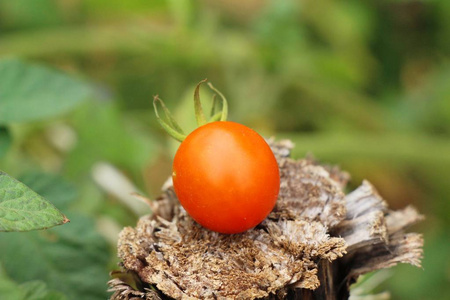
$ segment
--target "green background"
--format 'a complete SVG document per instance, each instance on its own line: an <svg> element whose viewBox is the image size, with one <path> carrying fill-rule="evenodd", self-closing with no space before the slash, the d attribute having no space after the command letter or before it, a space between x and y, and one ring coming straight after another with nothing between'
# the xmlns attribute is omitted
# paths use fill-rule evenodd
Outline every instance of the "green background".
<svg viewBox="0 0 450 300"><path fill-rule="evenodd" d="M101 166L113 167L146 196L155 198L171 172L171 162L177 143L169 139L156 122L152 105L153 95L159 94L185 129L195 128L192 97L195 84L206 77L229 98L229 119L250 126L265 136L291 139L295 144L294 156L299 159L310 153L321 162L335 164L352 174L349 191L366 179L373 183L392 208L398 209L413 203L427 218L412 229L425 235L423 269L399 265L376 291L390 291L392 299L447 299L450 292L450 236L448 231L450 220L450 1L294 0L208 0L198 1L176 0L0 0L0 168L28 185L52 202L71 219L71 223L46 231L26 233L0 233L0 289L15 299L32 299L29 290L38 290L33 299L64 299L63 293L70 299L105 299L109 270L116 268L115 240L121 227L135 224L138 217L132 204L126 204L94 179ZM18 85L7 83L15 77L25 79ZM211 95L206 88L201 91L205 102Z"/></svg>

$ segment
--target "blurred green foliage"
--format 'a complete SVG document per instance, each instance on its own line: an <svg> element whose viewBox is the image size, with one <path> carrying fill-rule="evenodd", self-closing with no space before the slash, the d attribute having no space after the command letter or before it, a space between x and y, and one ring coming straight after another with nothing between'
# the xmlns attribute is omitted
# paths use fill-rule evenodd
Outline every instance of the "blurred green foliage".
<svg viewBox="0 0 450 300"><path fill-rule="evenodd" d="M122 226L135 224L137 216L112 193L104 190L93 180L97 162L105 162L114 166L146 195L156 198L162 184L170 174L172 157L177 145L166 137L154 118L151 102L153 95L160 94L184 126L192 129L193 120L192 95L195 84L206 77L227 96L230 106L230 119L250 126L267 136L292 139L297 144L293 154L299 158L311 152L319 161L337 164L352 174L351 189L365 178L372 182L394 209L413 203L428 218L414 229L425 234L424 270L406 266L395 267L391 278L380 288L390 290L394 299L446 299L450 291L450 267L448 257L450 214L450 51L450 0L417 1L257 0L206 0L198 1L176 0L134 1L112 0L0 0L0 59L33 66L34 72L42 72L37 81L10 87L2 76L0 83L0 169L23 180L46 196L73 221L69 224L44 232L0 235L0 285L18 286L39 278L43 288L63 292L71 299L104 299L108 270L115 267L114 236ZM55 99L49 90L46 95L33 93L33 87L53 89L57 83L44 79L57 68L78 82L56 91L66 99ZM1 113L5 91L16 95L12 104L20 108L22 119ZM36 260L17 249L33 249L31 244L41 246L43 256ZM27 105L34 99L52 104L33 106Z"/></svg>

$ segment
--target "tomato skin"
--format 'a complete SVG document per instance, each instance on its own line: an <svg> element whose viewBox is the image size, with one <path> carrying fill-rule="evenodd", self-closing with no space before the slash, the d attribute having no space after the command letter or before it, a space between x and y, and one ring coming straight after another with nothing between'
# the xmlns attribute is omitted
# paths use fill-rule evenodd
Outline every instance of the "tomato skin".
<svg viewBox="0 0 450 300"><path fill-rule="evenodd" d="M259 134L244 125L227 121L219 121L206 124L193 131L181 144L174 158L172 178L176 194L181 204L193 219L208 229L222 233L239 233L252 228L264 220L274 207L279 193L280 181L278 164L269 146Z"/></svg>

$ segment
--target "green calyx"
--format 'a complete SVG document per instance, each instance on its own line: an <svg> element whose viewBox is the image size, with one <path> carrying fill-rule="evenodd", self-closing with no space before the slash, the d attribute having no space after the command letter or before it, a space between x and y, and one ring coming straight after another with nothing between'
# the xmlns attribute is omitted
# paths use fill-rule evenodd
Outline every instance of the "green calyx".
<svg viewBox="0 0 450 300"><path fill-rule="evenodd" d="M226 121L228 113L228 106L227 101L223 94L219 91L210 83L208 83L209 88L214 91L212 107L208 120L204 114L200 98L200 85L208 80L206 78L198 83L194 92L194 104L196 120L199 127L211 122L220 121ZM153 104L157 120L162 127L170 136L179 141L182 142L187 136L175 120L169 110L157 94L153 100ZM158 111L158 103L164 111L165 119L161 118ZM219 110L220 101L217 101L217 94L221 100L221 109Z"/></svg>

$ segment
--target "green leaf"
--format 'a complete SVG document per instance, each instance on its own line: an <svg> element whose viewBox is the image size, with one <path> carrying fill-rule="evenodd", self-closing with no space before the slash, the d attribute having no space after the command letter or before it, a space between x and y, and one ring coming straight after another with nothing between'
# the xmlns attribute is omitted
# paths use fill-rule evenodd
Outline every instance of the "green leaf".
<svg viewBox="0 0 450 300"><path fill-rule="evenodd" d="M24 299L24 293L19 289L17 284L9 278L7 276L0 263L0 294L3 298L8 299Z"/></svg>
<svg viewBox="0 0 450 300"><path fill-rule="evenodd" d="M33 281L27 282L20 284L14 281L8 277L5 271L0 264L0 299L28 300L66 300L67 298L62 293L54 291L48 289L47 285L41 281Z"/></svg>
<svg viewBox="0 0 450 300"><path fill-rule="evenodd" d="M38 229L43 229L66 223L69 221L60 211L49 202L22 183L3 172L0 171L0 231L26 231Z"/></svg>
<svg viewBox="0 0 450 300"><path fill-rule="evenodd" d="M30 187L37 193L42 196L60 209L65 210L69 208L70 203L74 201L78 195L76 188L72 183L59 176L55 174L52 174L40 172L30 172L18 177L18 180Z"/></svg>
<svg viewBox="0 0 450 300"><path fill-rule="evenodd" d="M4 156L8 150L10 146L12 141L11 137L7 128L5 127L0 126L0 158Z"/></svg>
<svg viewBox="0 0 450 300"><path fill-rule="evenodd" d="M19 287L25 294L24 300L66 300L67 298L65 295L57 291L49 290L45 282L38 280L34 281L30 281L22 284Z"/></svg>
<svg viewBox="0 0 450 300"><path fill-rule="evenodd" d="M45 231L0 234L0 262L11 279L18 282L27 284L38 279L46 283L49 289L63 293L70 299L107 299L105 284L109 279L109 265L112 256L111 249L104 239L96 230L94 219L83 214L70 211L71 222L65 226L56 227ZM30 173L21 177L32 189L40 192L50 199L62 196L64 192L71 194L61 203L68 207L74 203L75 197L78 192L72 184L55 175L40 173ZM47 294L45 299L52 299L59 300L57 292Z"/></svg>
<svg viewBox="0 0 450 300"><path fill-rule="evenodd" d="M31 65L15 59L0 60L0 124L7 124L13 122L23 122L46 118L64 113L70 110L90 95L91 89L84 83L60 72L39 66Z"/></svg>
<svg viewBox="0 0 450 300"><path fill-rule="evenodd" d="M108 245L95 229L95 224L92 218L79 214L71 213L72 222L66 225L48 230L22 233L0 234L0 260L11 279L18 282L26 282L38 279L44 281L50 289L64 293L70 299L107 299L107 294L105 285L109 278L108 273L108 266L111 256L111 252Z"/></svg>

